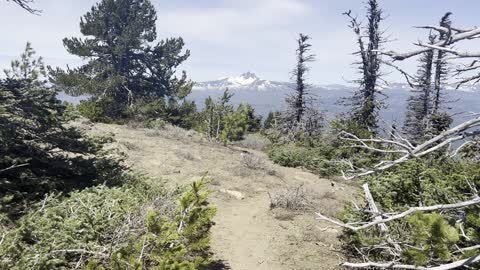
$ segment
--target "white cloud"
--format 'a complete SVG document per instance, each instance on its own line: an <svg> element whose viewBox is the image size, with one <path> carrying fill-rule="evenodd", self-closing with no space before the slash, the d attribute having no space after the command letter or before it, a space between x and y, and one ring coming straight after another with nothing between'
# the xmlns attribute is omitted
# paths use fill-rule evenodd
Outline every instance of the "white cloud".
<svg viewBox="0 0 480 270"><path fill-rule="evenodd" d="M262 35L261 30L268 30L285 27L292 23L292 20L304 16L310 11L304 1L296 0L261 0L231 1L227 0L221 5L214 7L201 7L185 9L167 10L159 9L158 13L159 19L158 24L159 32L166 32L171 35L180 35L188 39L189 38L211 41L235 41L239 36L246 35Z"/></svg>

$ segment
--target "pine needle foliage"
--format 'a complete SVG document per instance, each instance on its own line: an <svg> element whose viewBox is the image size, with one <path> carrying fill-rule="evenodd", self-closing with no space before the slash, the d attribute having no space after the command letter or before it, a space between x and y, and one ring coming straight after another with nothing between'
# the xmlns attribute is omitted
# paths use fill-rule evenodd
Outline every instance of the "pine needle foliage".
<svg viewBox="0 0 480 270"><path fill-rule="evenodd" d="M206 188L207 181L203 180L195 182L183 192L169 192L157 181L137 176L132 176L132 181L120 187L108 187L103 185L70 193L68 197L57 193L49 194L43 201L33 205L28 214L19 219L13 228L4 228L4 238L1 244L0 255L0 269L72 269L76 268L91 269L133 270L148 269L204 269L213 262L209 254L209 230L213 224L212 220L216 210L208 204L207 199L210 193Z"/></svg>
<svg viewBox="0 0 480 270"><path fill-rule="evenodd" d="M385 262L396 260L403 263L431 267L436 266L476 255L480 251L458 252L460 248L475 246L480 244L480 208L476 206L466 208L447 211L424 213L419 212L402 219L388 223L389 235L394 242L398 243L402 249L401 257L396 257L386 249L377 248L385 243L385 237L376 226L361 231L355 232L346 229L341 237L348 255L355 257L367 256L368 260ZM476 163L469 161L435 157L431 159L419 159L410 161L396 168L381 175L369 177L367 181L375 201L380 210L385 213L400 212L412 206L426 206L442 204L450 204L471 199L475 192L480 186L480 167ZM359 222L373 219L370 212L350 206L340 216L344 222Z"/></svg>
<svg viewBox="0 0 480 270"><path fill-rule="evenodd" d="M381 79L381 71L382 59L379 50L385 41L383 37L383 32L380 27L383 20L384 20L383 13L378 0L367 0L366 5L367 13L366 17L367 21L365 27L362 27L355 17L351 17L351 11L344 13L350 18L351 22L350 28L354 31L359 49L355 54L359 56L360 60L355 63L358 67L361 78L355 81L360 87L353 96L343 101L344 104L352 107L352 111L349 116L351 121L372 132L378 128L378 113L384 106L382 99L383 94L379 88L379 83Z"/></svg>
<svg viewBox="0 0 480 270"><path fill-rule="evenodd" d="M51 77L56 86L72 95L90 95L92 102L97 102L105 98L113 105L104 110L104 117L119 119L127 117L126 112L127 108L132 106L140 98L164 98L174 100L182 99L191 92L192 84L188 79L184 71L180 77L176 76L177 68L191 55L187 49L184 53L184 42L182 38L169 38L156 43L157 36L156 25L157 15L153 4L148 0L102 0L81 18L80 29L85 38L65 38L63 42L68 52L86 60L86 64L77 68L64 70L50 68Z"/></svg>
<svg viewBox="0 0 480 270"><path fill-rule="evenodd" d="M43 87L36 87L29 81L21 81L8 79L0 81L0 156L0 193L3 200L1 210L8 212L12 215L19 215L28 202L43 198L44 194L54 190L63 191L86 187L100 183L117 184L121 182L121 168L120 161L107 158L107 153L102 150L102 142L93 140L85 137L77 130L66 126L66 108L56 97L56 92Z"/></svg>

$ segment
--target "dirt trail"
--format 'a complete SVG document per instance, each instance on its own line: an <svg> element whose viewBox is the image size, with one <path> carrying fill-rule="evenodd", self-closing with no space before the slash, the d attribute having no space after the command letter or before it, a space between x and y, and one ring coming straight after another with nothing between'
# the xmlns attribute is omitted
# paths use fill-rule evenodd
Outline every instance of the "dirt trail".
<svg viewBox="0 0 480 270"><path fill-rule="evenodd" d="M220 269L246 270L329 269L337 269L336 265L342 260L337 239L339 230L316 220L314 214L316 209L333 216L340 211L344 201L351 200L355 193L353 188L337 182L332 187L332 182L299 169L285 168L272 164L262 152L253 150L222 146L208 142L191 132L170 128L161 131L127 128L129 127L99 124L86 128L88 133L98 135L108 133L115 134L115 147L126 153L128 163L138 170L148 175L165 179L169 185L184 185L207 172L211 182L212 193L211 201L218 209L212 233L212 249L216 258L224 262L225 267ZM303 211L270 210L269 206L270 202L269 193L273 194L284 191L302 185L309 200L309 207ZM252 169L246 166L244 155L250 155L256 158L262 163L264 168ZM234 197L243 195L243 199Z"/></svg>

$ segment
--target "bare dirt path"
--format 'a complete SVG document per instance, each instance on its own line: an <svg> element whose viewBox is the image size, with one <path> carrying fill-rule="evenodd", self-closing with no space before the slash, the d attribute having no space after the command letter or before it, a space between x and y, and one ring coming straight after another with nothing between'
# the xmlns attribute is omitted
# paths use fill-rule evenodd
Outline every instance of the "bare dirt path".
<svg viewBox="0 0 480 270"><path fill-rule="evenodd" d="M339 212L344 202L353 199L356 189L337 182L332 187L332 182L299 169L285 168L272 164L263 152L233 147L226 147L208 142L192 132L171 128L160 130L133 129L123 126L97 124L86 127L88 133L97 135L113 133L116 141L113 146L126 154L128 164L147 175L165 179L168 185L184 185L206 173L211 180L212 197L211 202L219 209L215 221L216 225L212 229L212 249L216 258L224 262L225 267L220 269L247 270L333 269L337 269L338 264L342 259L337 238L340 231L336 228L325 228L330 225L315 220L315 209L332 216ZM309 202L306 209L298 211L289 211L280 209L270 210L270 201L269 194L281 193L302 185ZM246 164L244 155L249 155L262 164L261 168L252 168Z"/></svg>

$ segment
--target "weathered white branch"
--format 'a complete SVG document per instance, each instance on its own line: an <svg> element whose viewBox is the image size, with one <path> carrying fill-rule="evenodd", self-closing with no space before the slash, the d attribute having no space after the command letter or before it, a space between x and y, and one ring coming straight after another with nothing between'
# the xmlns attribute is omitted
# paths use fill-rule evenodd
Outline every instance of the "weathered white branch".
<svg viewBox="0 0 480 270"><path fill-rule="evenodd" d="M353 268L371 268L371 267L383 269L396 269L419 270L448 270L470 265L480 261L480 254L475 256L474 256L467 259L461 260L447 264L439 265L441 266L426 267L411 265L399 264L393 263L395 262L383 263L370 262L362 263L342 263L341 266Z"/></svg>
<svg viewBox="0 0 480 270"><path fill-rule="evenodd" d="M73 253L84 254L88 254L95 255L103 257L108 257L108 254L103 253L99 252L96 252L83 249L65 249L61 250L55 250L50 253Z"/></svg>
<svg viewBox="0 0 480 270"><path fill-rule="evenodd" d="M392 167L407 161L413 158L418 158L429 154L455 142L478 135L476 132L466 132L466 131L479 125L480 125L480 116L475 118L443 132L437 136L413 148L411 143L402 138L398 141L378 138L372 139L362 139L352 134L345 132L341 133L341 139L358 143L355 147L362 148L381 153L393 153L404 154L396 160L381 161L382 166L375 166L372 170L360 169L359 172L352 171L353 175L347 176L343 171L344 179L349 180L373 174L377 172L386 170ZM394 146L400 149L381 149L369 145L366 143L375 143ZM454 153L460 151L457 148Z"/></svg>
<svg viewBox="0 0 480 270"><path fill-rule="evenodd" d="M376 225L382 224L401 219L416 212L427 212L447 210L459 209L468 207L480 204L480 197L476 197L471 200L453 204L443 204L430 206L418 207L413 207L403 212L391 215L385 218L377 218L373 221L359 226L355 226L351 224L348 224L337 221L327 217L317 212L318 219L328 221L338 226L349 229L353 231L358 231L363 230Z"/></svg>
<svg viewBox="0 0 480 270"><path fill-rule="evenodd" d="M382 222L382 218L379 214L381 213L376 205L376 204L370 191L368 183L365 183L363 186L364 191L369 207L370 211L372 212L375 217L374 216L374 221L379 222L378 225L382 234L385 235L387 242L393 246L395 248L396 252L401 253L402 251L401 246L396 243L392 240L389 234L389 230L386 224Z"/></svg>
<svg viewBox="0 0 480 270"><path fill-rule="evenodd" d="M476 28L471 30L459 33L452 35L447 44L443 40L431 45L437 47L444 47L447 45L451 45L457 42L468 39L475 38L480 36L480 29ZM435 49L433 48L425 47L424 48L404 53L400 53L392 51L384 52L379 52L390 57L395 60L404 60L421 54ZM429 28L438 28L433 26Z"/></svg>
<svg viewBox="0 0 480 270"><path fill-rule="evenodd" d="M450 53L462 58L467 58L480 57L480 52L472 52L460 51L453 49L440 46L433 45L429 44L418 43L415 45L428 48L442 51Z"/></svg>
<svg viewBox="0 0 480 270"><path fill-rule="evenodd" d="M463 248L460 249L453 253L463 253L469 251L480 249L480 245L476 245L474 246Z"/></svg>
<svg viewBox="0 0 480 270"><path fill-rule="evenodd" d="M0 173L2 173L6 171L22 167L28 166L29 165L27 162L26 164L14 165L11 166L4 169L2 169L1 168Z"/></svg>

